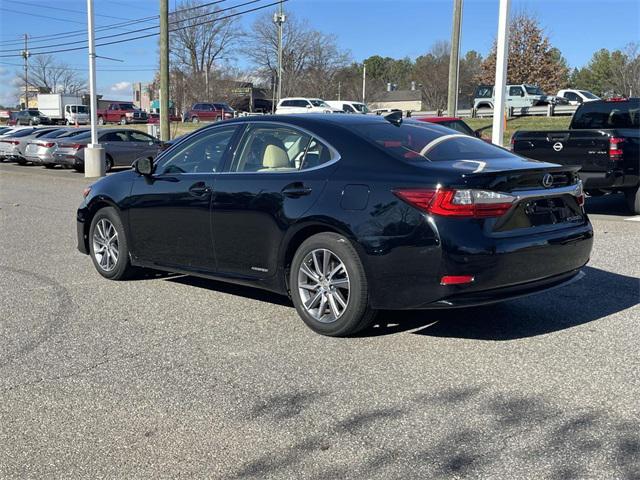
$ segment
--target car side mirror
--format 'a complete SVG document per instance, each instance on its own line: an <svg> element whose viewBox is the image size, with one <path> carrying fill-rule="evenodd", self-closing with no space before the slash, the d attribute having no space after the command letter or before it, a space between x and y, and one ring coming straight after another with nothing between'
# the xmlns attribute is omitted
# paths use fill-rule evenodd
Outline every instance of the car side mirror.
<svg viewBox="0 0 640 480"><path fill-rule="evenodd" d="M134 161L133 166L135 171L139 174L145 176L151 176L153 173L153 161L148 157L140 157Z"/></svg>
<svg viewBox="0 0 640 480"><path fill-rule="evenodd" d="M312 107L312 105L306 105L307 110L308 109L311 109Z"/></svg>
<svg viewBox="0 0 640 480"><path fill-rule="evenodd" d="M475 130L474 129L474 133L475 137L480 138L482 138L482 131L479 129Z"/></svg>

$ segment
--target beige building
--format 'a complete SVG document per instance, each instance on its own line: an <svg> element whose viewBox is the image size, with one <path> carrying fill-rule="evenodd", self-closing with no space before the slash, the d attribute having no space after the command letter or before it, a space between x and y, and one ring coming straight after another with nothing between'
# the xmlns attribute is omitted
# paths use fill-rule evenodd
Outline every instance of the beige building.
<svg viewBox="0 0 640 480"><path fill-rule="evenodd" d="M378 109L398 109L404 111L422 111L426 108L426 104L424 96L421 90L394 90L392 91L386 91L379 95L377 99L369 104L369 108L373 110Z"/></svg>
<svg viewBox="0 0 640 480"><path fill-rule="evenodd" d="M148 84L144 84L140 82L133 83L133 101L134 105L142 110L149 112L151 108L151 100L149 92Z"/></svg>

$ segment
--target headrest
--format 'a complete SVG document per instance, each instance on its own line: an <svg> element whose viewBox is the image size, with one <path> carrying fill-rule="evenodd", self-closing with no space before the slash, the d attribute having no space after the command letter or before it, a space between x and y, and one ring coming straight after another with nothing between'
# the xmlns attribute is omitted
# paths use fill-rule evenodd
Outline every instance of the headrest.
<svg viewBox="0 0 640 480"><path fill-rule="evenodd" d="M263 156L263 168L286 168L291 166L289 160L288 156L285 150L275 145L269 144L265 149Z"/></svg>

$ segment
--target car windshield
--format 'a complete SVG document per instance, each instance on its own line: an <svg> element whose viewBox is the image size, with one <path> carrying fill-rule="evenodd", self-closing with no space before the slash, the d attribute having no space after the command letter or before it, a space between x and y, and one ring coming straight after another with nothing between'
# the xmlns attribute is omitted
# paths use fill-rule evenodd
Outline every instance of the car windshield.
<svg viewBox="0 0 640 480"><path fill-rule="evenodd" d="M595 100L599 99L599 97L588 91L579 91L580 94L589 99L593 99Z"/></svg>
<svg viewBox="0 0 640 480"><path fill-rule="evenodd" d="M70 107L72 113L88 113L87 107L82 105L73 105Z"/></svg>
<svg viewBox="0 0 640 480"><path fill-rule="evenodd" d="M511 156L507 151L472 137L452 137L431 147L430 143L444 135L446 131L433 129L421 124L406 121L397 126L390 123L386 124L364 125L354 127L356 132L396 158L407 161L415 162L434 161L476 160L493 159Z"/></svg>
<svg viewBox="0 0 640 480"><path fill-rule="evenodd" d="M528 94L531 95L544 95L544 93L539 87L535 86L525 85L525 88Z"/></svg>
<svg viewBox="0 0 640 480"><path fill-rule="evenodd" d="M353 103L352 105L358 112L363 113L369 113L369 110L365 104L361 103Z"/></svg>
<svg viewBox="0 0 640 480"><path fill-rule="evenodd" d="M218 109L226 111L234 111L228 104L222 103L218 103L213 105Z"/></svg>
<svg viewBox="0 0 640 480"><path fill-rule="evenodd" d="M318 99L310 99L309 102L315 107L325 107L329 108L329 105L322 100Z"/></svg>

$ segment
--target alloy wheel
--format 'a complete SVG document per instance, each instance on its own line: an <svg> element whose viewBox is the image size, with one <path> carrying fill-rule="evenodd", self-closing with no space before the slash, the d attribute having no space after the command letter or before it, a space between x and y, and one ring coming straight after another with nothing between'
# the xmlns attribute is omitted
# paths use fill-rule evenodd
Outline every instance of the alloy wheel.
<svg viewBox="0 0 640 480"><path fill-rule="evenodd" d="M118 234L114 226L108 218L102 218L96 224L93 235L93 248L94 256L101 269L107 272L112 271L116 266L118 260L119 252Z"/></svg>
<svg viewBox="0 0 640 480"><path fill-rule="evenodd" d="M350 290L350 281L345 265L337 255L328 249L315 249L306 255L300 266L298 274L298 291L305 310L316 320L322 323L332 323L340 318L348 306Z"/></svg>

